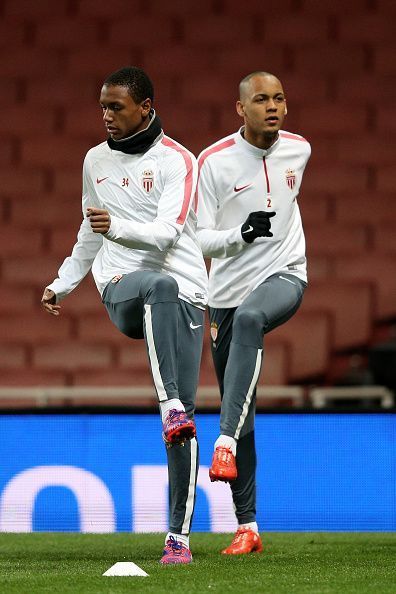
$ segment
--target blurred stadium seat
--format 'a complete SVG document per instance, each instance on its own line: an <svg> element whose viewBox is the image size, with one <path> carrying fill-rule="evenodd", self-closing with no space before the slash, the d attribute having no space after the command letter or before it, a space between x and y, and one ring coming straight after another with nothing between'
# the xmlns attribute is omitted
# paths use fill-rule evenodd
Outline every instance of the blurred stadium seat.
<svg viewBox="0 0 396 594"><path fill-rule="evenodd" d="M395 256L377 252L370 251L360 257L356 256L337 256L334 261L334 268L336 276L350 281L353 279L367 281L371 281L375 288L374 311L376 320L393 320L396 316L396 298L395 300L396 291Z"/></svg>
<svg viewBox="0 0 396 594"><path fill-rule="evenodd" d="M330 314L332 321L331 328L332 348L336 351L361 347L368 343L370 339L373 325L374 312L372 287L370 283L334 280L327 279L320 281L312 281L304 296L304 311L324 311Z"/></svg>
<svg viewBox="0 0 396 594"><path fill-rule="evenodd" d="M314 224L310 223L304 225L307 245L307 250L308 256L313 255L354 254L364 254L369 246L368 238L369 233L366 225L335 223L329 223L320 224Z"/></svg>
<svg viewBox="0 0 396 594"><path fill-rule="evenodd" d="M325 372L329 363L331 342L330 335L330 319L326 313L304 311L304 306L302 306L301 311L285 324L275 329L274 331L264 338L264 349L271 345L273 340L281 340L289 345L290 351L289 382L297 382L322 376Z"/></svg>

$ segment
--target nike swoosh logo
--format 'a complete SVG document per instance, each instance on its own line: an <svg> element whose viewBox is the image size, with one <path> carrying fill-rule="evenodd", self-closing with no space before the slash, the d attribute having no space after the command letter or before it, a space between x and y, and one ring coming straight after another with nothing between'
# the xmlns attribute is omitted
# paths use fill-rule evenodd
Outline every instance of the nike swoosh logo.
<svg viewBox="0 0 396 594"><path fill-rule="evenodd" d="M241 233L245 234L250 232L253 231L253 227L249 225L249 227L244 231Z"/></svg>
<svg viewBox="0 0 396 594"><path fill-rule="evenodd" d="M251 183L248 184L238 188L237 186L234 186L234 192L239 192L251 186L253 184Z"/></svg>
<svg viewBox="0 0 396 594"><path fill-rule="evenodd" d="M96 181L97 184L99 184L106 180L106 178L107 180L109 176L99 179L100 178L97 178Z"/></svg>
<svg viewBox="0 0 396 594"><path fill-rule="evenodd" d="M194 325L191 321L190 324L190 328L194 330L202 326L203 325L198 324L200 325Z"/></svg>

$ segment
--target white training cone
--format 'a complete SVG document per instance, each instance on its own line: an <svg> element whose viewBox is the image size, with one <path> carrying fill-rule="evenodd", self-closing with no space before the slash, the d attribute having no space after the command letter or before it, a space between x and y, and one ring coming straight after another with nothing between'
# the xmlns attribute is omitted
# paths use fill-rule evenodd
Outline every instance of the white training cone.
<svg viewBox="0 0 396 594"><path fill-rule="evenodd" d="M148 577L148 574L133 562L117 562L104 573L103 572L103 576L135 576Z"/></svg>

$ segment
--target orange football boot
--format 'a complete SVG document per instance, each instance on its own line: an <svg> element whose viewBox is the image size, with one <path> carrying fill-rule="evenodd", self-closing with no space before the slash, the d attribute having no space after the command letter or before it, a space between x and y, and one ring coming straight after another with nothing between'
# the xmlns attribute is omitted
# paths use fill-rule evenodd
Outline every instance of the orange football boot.
<svg viewBox="0 0 396 594"><path fill-rule="evenodd" d="M209 471L209 475L211 482L220 481L227 482L235 480L237 477L237 471L235 457L229 448L222 446L217 446L213 455L211 467Z"/></svg>
<svg viewBox="0 0 396 594"><path fill-rule="evenodd" d="M262 542L260 537L257 533L250 529L246 528L239 528L236 533L229 547L228 547L222 551L222 554L229 555L239 555L246 554L254 552L260 553L263 549Z"/></svg>

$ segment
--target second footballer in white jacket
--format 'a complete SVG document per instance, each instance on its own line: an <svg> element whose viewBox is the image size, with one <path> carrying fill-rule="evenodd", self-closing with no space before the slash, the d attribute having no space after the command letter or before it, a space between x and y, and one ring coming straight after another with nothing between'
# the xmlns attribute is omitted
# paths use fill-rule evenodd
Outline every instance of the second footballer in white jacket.
<svg viewBox="0 0 396 594"><path fill-rule="evenodd" d="M230 482L239 529L232 543L223 553L238 554L260 551L262 546L256 521L256 487L255 478L256 462L254 427L256 387L261 369L264 335L290 318L297 310L301 302L307 279L304 234L297 200L305 167L310 156L310 145L302 136L280 130L287 112L285 95L280 81L268 72L254 72L241 80L236 108L245 123L241 129L207 148L200 154L196 205L198 216L198 236L204 255L211 258L209 281L209 305L212 354L222 398L220 426L221 436L217 439L209 478Z"/></svg>

